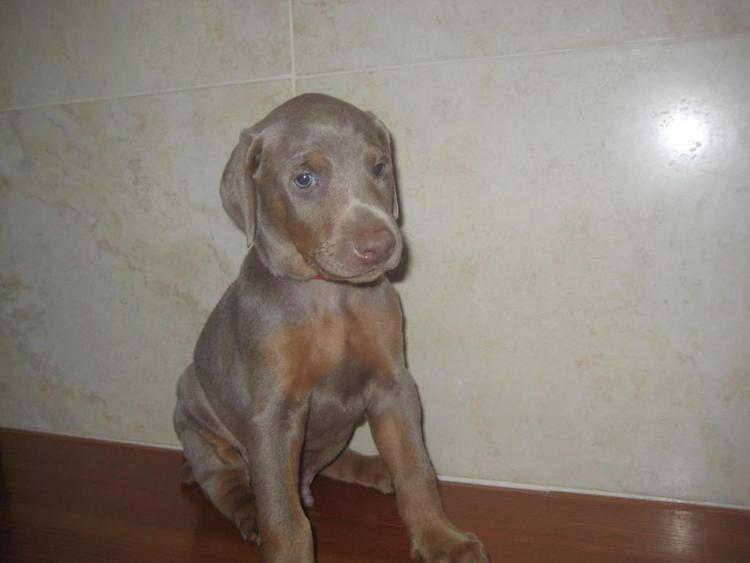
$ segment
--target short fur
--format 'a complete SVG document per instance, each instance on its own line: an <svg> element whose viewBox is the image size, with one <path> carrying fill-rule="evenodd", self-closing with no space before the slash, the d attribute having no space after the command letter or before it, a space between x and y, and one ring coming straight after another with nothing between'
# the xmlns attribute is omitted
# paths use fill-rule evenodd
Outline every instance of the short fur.
<svg viewBox="0 0 750 563"><path fill-rule="evenodd" d="M481 543L472 535L459 532L447 519L441 507L435 474L424 447L421 426L421 412L415 382L405 367L401 309L397 294L383 274L401 261L402 239L396 220L398 212L389 135L379 119L335 98L309 93L284 103L256 125L243 131L223 174L220 191L225 210L247 238L250 249L239 274L211 314L196 344L193 362L179 379L174 423L186 456L182 480L196 481L219 510L235 522L245 540L260 542L264 562L314 562L313 536L301 503L312 505L310 484L317 474L395 493L399 512L408 528L415 554L429 562L485 562L489 559ZM346 449L353 430L367 418L380 456L363 456ZM315 184L305 189L294 184L300 173L314 174ZM375 167L378 163L386 164L381 175Z"/></svg>

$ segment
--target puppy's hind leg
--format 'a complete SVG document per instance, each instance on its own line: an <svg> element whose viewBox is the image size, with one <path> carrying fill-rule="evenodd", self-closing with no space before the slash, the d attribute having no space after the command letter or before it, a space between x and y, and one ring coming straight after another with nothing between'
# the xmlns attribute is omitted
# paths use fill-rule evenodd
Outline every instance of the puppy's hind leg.
<svg viewBox="0 0 750 563"><path fill-rule="evenodd" d="M240 452L220 436L208 431L198 430L180 425L179 435L185 449L185 454L188 460L181 471L181 477L186 477L185 472L189 471L207 496L222 513L236 524L244 540L260 545L260 536L258 530L255 496L250 486L247 465Z"/></svg>
<svg viewBox="0 0 750 563"><path fill-rule="evenodd" d="M337 459L322 471L321 475L334 479L375 489L386 494L394 493L393 480L383 460L379 455L371 456L362 455L347 448Z"/></svg>

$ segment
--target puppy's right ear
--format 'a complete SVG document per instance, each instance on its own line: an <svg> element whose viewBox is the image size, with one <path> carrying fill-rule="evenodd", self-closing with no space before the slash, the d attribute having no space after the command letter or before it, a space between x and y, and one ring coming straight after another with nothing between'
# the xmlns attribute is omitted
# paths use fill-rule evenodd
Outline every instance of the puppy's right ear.
<svg viewBox="0 0 750 563"><path fill-rule="evenodd" d="M261 148L260 138L255 128L249 128L242 131L238 143L234 149L225 167L222 177L220 188L220 193L224 209L237 227L245 233L248 247L252 246L255 234L256 214L256 189L254 176L260 166Z"/></svg>
<svg viewBox="0 0 750 563"><path fill-rule="evenodd" d="M385 144L388 155L392 163L394 158L392 147L392 143L391 134L382 121L372 112L366 111L365 113L372 119L380 133L381 139ZM394 178L392 198L393 198L392 205L392 214L396 220L399 216L399 209L398 196L395 183L395 178Z"/></svg>

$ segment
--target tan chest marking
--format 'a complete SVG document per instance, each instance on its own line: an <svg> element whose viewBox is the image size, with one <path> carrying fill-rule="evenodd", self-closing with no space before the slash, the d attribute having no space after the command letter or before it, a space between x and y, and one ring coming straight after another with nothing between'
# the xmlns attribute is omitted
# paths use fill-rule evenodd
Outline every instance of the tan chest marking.
<svg viewBox="0 0 750 563"><path fill-rule="evenodd" d="M345 360L356 369L366 370L377 376L388 376L394 373L402 358L401 317L398 309L383 311L362 308L350 309L341 314L327 313L312 321L280 329L268 335L260 345L265 362L280 379L288 397L298 399L304 397L316 383L337 369Z"/></svg>

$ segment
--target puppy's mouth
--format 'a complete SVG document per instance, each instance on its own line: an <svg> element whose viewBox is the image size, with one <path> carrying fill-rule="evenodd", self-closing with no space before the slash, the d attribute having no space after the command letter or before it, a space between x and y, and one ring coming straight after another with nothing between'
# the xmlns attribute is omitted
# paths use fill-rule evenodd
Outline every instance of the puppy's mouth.
<svg viewBox="0 0 750 563"><path fill-rule="evenodd" d="M376 280L385 274L386 269L379 267L374 267L366 271L351 275L341 274L329 271L317 264L317 268L320 277L326 280L338 282L342 282L356 284L365 284Z"/></svg>
<svg viewBox="0 0 750 563"><path fill-rule="evenodd" d="M397 246L389 257L381 262L370 264L364 264L358 261L347 253L346 259L339 259L336 255L332 255L324 249L316 253L308 263L311 267L317 271L322 278L331 281L342 282L354 284L364 284L372 282L383 276L388 271L397 267L401 259L402 244L399 239Z"/></svg>

